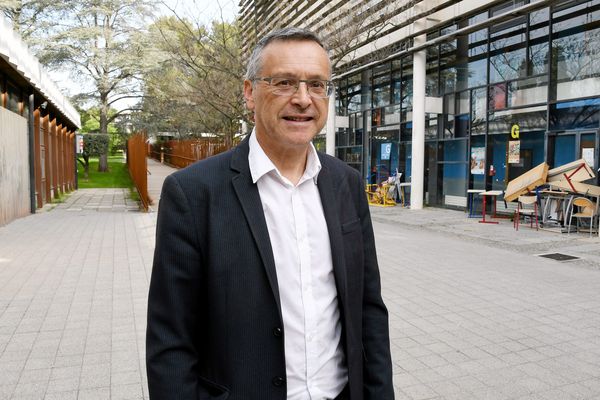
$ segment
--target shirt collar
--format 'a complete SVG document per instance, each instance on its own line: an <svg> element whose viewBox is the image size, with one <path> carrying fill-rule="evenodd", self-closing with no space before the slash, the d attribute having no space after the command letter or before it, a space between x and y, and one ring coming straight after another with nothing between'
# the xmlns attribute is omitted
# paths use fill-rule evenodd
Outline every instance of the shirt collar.
<svg viewBox="0 0 600 400"><path fill-rule="evenodd" d="M250 171L253 183L255 183L263 176L274 170L282 179L283 177L264 151L256 138L255 132L253 129L249 142L249 149L248 158ZM312 142L309 145L306 167L303 175L298 184L300 184L309 179L313 179L314 183L317 184L317 178L321 168L321 164L316 150Z"/></svg>

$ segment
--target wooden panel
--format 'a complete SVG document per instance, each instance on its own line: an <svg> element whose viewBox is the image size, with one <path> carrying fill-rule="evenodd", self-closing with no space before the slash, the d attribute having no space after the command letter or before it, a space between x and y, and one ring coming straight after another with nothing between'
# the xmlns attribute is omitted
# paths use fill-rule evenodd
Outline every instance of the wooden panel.
<svg viewBox="0 0 600 400"><path fill-rule="evenodd" d="M16 218L28 215L31 211L29 197L30 191L28 133L27 120L17 114L0 107L0 227Z"/></svg>
<svg viewBox="0 0 600 400"><path fill-rule="evenodd" d="M558 188L570 192L574 192L579 194L584 195L600 196L600 187L598 186L583 183L579 182L571 182L571 185L567 180L563 180L559 181L548 182L553 189ZM574 187L575 191L572 191Z"/></svg>
<svg viewBox="0 0 600 400"><path fill-rule="evenodd" d="M504 200L508 202L517 199L519 195L525 194L546 182L549 166L545 162L532 169L509 182L505 191Z"/></svg>
<svg viewBox="0 0 600 400"><path fill-rule="evenodd" d="M572 182L582 182L596 177L593 170L584 159L580 159L553 169L548 171L547 181L552 182L560 180L567 180L567 176Z"/></svg>

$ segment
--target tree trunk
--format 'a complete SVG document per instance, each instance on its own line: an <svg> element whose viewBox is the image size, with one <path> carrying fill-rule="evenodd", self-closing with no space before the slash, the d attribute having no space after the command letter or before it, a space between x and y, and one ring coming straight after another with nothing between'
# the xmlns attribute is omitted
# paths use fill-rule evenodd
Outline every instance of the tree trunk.
<svg viewBox="0 0 600 400"><path fill-rule="evenodd" d="M100 134L108 135L108 112L109 108L108 103L108 93L101 93L100 118ZM108 172L108 148L107 153L99 155L98 172Z"/></svg>
<svg viewBox="0 0 600 400"><path fill-rule="evenodd" d="M86 180L89 179L89 156L83 156L84 160L84 177Z"/></svg>
<svg viewBox="0 0 600 400"><path fill-rule="evenodd" d="M108 154L103 154L99 156L98 172L109 172L108 163Z"/></svg>

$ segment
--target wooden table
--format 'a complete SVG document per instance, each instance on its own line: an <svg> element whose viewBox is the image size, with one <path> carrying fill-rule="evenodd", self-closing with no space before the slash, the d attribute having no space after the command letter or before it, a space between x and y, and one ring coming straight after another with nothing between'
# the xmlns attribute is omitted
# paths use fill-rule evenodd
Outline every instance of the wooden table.
<svg viewBox="0 0 600 400"><path fill-rule="evenodd" d="M491 197L493 202L492 207L493 212L492 214L492 218L496 218L496 200L497 196L502 195L504 191L500 190L491 190L489 191L485 191L478 194L483 197L482 214L482 219L478 223L483 223L498 224L498 221L492 221L486 220L486 201L487 197Z"/></svg>
<svg viewBox="0 0 600 400"><path fill-rule="evenodd" d="M475 195L478 194L485 192L485 190L477 189L468 189L467 192L468 217L469 218L479 217L482 215L475 215L473 212L473 203Z"/></svg>

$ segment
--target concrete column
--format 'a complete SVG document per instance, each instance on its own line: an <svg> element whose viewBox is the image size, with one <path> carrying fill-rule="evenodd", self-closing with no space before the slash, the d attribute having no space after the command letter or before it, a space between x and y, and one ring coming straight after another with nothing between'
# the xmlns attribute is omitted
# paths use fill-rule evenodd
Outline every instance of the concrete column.
<svg viewBox="0 0 600 400"><path fill-rule="evenodd" d="M413 53L413 113L412 148L411 183L410 208L418 210L423 208L424 188L424 167L425 111L426 64L426 50ZM425 34L414 38L414 45L417 46L425 43L426 38Z"/></svg>
<svg viewBox="0 0 600 400"><path fill-rule="evenodd" d="M326 125L326 153L332 156L335 156L335 122L336 112L335 108L336 98L335 99L336 91L330 96L329 100L328 117Z"/></svg>

